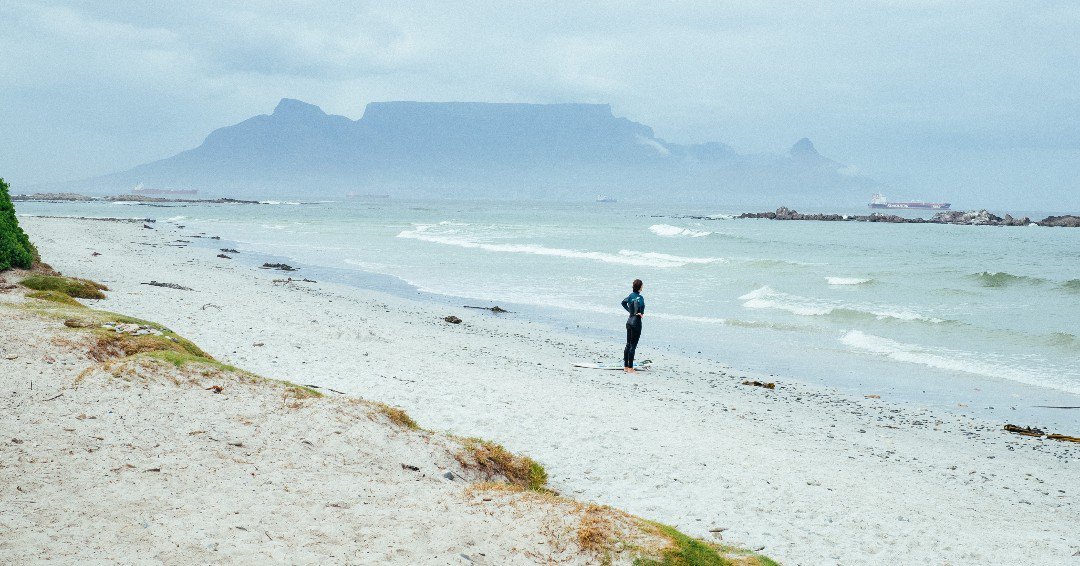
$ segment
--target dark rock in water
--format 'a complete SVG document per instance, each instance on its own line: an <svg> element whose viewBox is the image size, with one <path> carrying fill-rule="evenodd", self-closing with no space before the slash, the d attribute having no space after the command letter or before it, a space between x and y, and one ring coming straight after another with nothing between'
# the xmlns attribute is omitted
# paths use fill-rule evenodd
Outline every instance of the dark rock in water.
<svg viewBox="0 0 1080 566"><path fill-rule="evenodd" d="M1041 226L1060 227L1080 227L1080 216L1070 215L1065 215L1063 216L1049 216L1037 223Z"/></svg>
<svg viewBox="0 0 1080 566"><path fill-rule="evenodd" d="M1008 226L1027 226L1033 223L1028 217L1015 218L1008 214L1003 218L984 210L974 211L942 211L937 213L930 219L920 218L908 218L892 214L872 213L868 215L810 214L802 214L785 207L780 207L775 212L743 213L735 218L744 219L798 220L873 222L913 224L944 224L967 225ZM1080 227L1080 216L1068 215L1064 216L1049 216L1036 224L1043 226ZM692 217L698 219L711 219L707 217Z"/></svg>
<svg viewBox="0 0 1080 566"><path fill-rule="evenodd" d="M763 382L755 380L753 381L747 380L742 382L743 385L755 386L765 388L771 390L776 388L775 383L771 382Z"/></svg>
<svg viewBox="0 0 1080 566"><path fill-rule="evenodd" d="M148 225L149 224L143 224L143 228L146 229L153 229L153 227Z"/></svg>
<svg viewBox="0 0 1080 566"><path fill-rule="evenodd" d="M462 319L459 318L453 315L450 315L446 317L445 316L444 321L454 324L458 324L462 323Z"/></svg>
<svg viewBox="0 0 1080 566"><path fill-rule="evenodd" d="M280 263L265 263L260 267L263 269L274 269L284 271L296 271L297 269L290 266L286 264Z"/></svg>
<svg viewBox="0 0 1080 566"><path fill-rule="evenodd" d="M235 249L223 248L219 251L226 253L232 253L236 254L241 252Z"/></svg>
<svg viewBox="0 0 1080 566"><path fill-rule="evenodd" d="M223 253L221 254L219 254L215 257L226 259L232 259L231 257Z"/></svg>

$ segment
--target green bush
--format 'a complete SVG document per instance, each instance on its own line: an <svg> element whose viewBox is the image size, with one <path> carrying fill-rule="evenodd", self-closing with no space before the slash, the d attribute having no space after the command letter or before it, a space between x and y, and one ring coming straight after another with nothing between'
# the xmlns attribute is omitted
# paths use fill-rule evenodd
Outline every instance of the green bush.
<svg viewBox="0 0 1080 566"><path fill-rule="evenodd" d="M30 242L28 237L18 225L13 205L8 192L9 186L0 177L0 271L15 267L29 269L37 257L37 251Z"/></svg>

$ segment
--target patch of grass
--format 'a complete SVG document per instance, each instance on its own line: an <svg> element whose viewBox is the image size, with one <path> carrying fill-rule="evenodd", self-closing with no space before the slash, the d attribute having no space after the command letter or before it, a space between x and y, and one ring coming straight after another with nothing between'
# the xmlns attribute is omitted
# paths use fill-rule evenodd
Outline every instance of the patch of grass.
<svg viewBox="0 0 1080 566"><path fill-rule="evenodd" d="M499 444L476 438L461 439L462 449L454 456L465 469L478 469L490 477L502 476L509 482L534 491L544 491L548 477L546 471L540 464L528 457L514 455Z"/></svg>
<svg viewBox="0 0 1080 566"><path fill-rule="evenodd" d="M711 544L688 536L673 527L649 521L645 521L645 526L669 541L668 546L660 551L661 555L659 559L641 557L634 559L633 566L780 566L770 559L745 550Z"/></svg>
<svg viewBox="0 0 1080 566"><path fill-rule="evenodd" d="M58 303L74 307L82 308L86 308L85 306L74 299L69 295L55 291L34 291L26 294L26 296L31 298Z"/></svg>
<svg viewBox="0 0 1080 566"><path fill-rule="evenodd" d="M39 291L52 291L64 294L74 298L93 299L104 299L105 295L101 292L109 289L105 286L90 280L47 275L32 275L22 280L20 284L28 288Z"/></svg>
<svg viewBox="0 0 1080 566"><path fill-rule="evenodd" d="M213 358L189 341L168 333L162 336L151 334L137 336L125 333L118 333L110 330L97 329L93 331L95 338L87 353L89 357L99 362L146 353L163 352L165 357L169 351L176 354L170 362L182 361L185 356L196 358L210 362L214 362Z"/></svg>
<svg viewBox="0 0 1080 566"><path fill-rule="evenodd" d="M389 421L396 425L412 430L419 430L420 428L416 421L409 416L407 412L402 409L388 405L384 403L375 403L377 410L381 413L386 416Z"/></svg>
<svg viewBox="0 0 1080 566"><path fill-rule="evenodd" d="M205 355L199 356L186 351L182 352L174 350L156 350L146 353L147 357L158 359L170 363L178 368L182 368L187 365L193 363L208 365L214 368L222 371L235 373L241 371L237 368L233 366L219 362Z"/></svg>

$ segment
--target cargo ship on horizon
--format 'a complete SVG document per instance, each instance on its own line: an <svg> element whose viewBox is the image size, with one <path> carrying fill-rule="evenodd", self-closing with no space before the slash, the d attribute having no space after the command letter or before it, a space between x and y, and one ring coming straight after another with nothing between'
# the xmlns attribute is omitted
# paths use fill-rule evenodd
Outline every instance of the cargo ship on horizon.
<svg viewBox="0 0 1080 566"><path fill-rule="evenodd" d="M951 203L915 201L903 202L889 202L883 194L878 193L873 195L869 204L869 208L880 209L918 209L941 210L947 210L951 208Z"/></svg>

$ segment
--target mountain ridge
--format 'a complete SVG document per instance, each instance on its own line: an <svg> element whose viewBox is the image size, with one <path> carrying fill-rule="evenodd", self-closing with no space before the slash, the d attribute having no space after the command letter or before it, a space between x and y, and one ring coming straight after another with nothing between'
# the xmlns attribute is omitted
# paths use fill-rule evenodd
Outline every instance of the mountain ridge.
<svg viewBox="0 0 1080 566"><path fill-rule="evenodd" d="M270 114L261 114L210 132L199 146L128 170L64 184L62 189L120 193L140 182L151 188L192 188L207 196L246 197L298 196L311 198L342 197L346 192L384 193L402 197L441 197L489 199L536 198L552 200L582 200L598 193L627 198L645 196L674 200L753 201L755 196L798 197L790 202L863 200L877 182L848 172L848 167L820 155L807 137L796 142L786 154L741 154L726 143L674 144L656 136L651 127L613 114L611 105L571 103L552 104L394 101L369 103L359 119L325 113L318 105L283 97Z"/></svg>

